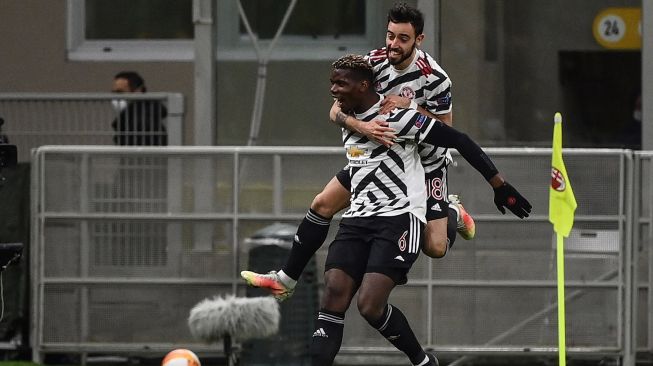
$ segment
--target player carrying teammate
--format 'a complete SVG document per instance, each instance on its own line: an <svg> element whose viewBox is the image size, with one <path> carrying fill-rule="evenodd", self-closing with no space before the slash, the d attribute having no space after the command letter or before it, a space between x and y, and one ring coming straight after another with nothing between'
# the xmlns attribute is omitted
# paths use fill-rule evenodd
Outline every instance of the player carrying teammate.
<svg viewBox="0 0 653 366"><path fill-rule="evenodd" d="M413 109L394 109L389 115L380 115L381 104L384 97L373 90L373 69L362 56L347 55L334 62L331 74L331 93L339 102L342 110L355 113L357 119L364 121L383 118L396 132L395 143L388 147L343 128L343 143L347 153L352 196L350 207L343 215L338 232L329 249L325 264L325 288L311 346L313 366L330 366L339 350L342 340L345 314L355 294L358 293L357 307L364 319L417 366L438 365L437 357L425 353L402 312L394 306L387 303L394 286L406 284L408 272L419 255L422 244L426 210L426 188L423 183L424 171L417 149L433 149L440 147L456 148L460 153L486 180L494 189L494 202L501 211L507 208L519 217L528 216L532 206L518 191L505 181L489 158L478 145L466 135Z"/></svg>
<svg viewBox="0 0 653 366"><path fill-rule="evenodd" d="M367 56L374 69L376 91L387 96L382 102L381 114L386 114L396 107L413 108L430 117L436 118L449 125L452 119L451 80L431 56L418 48L424 38L423 31L424 22L422 14L416 9L403 4L396 4L389 12L385 48L370 51ZM267 288L279 301L291 296L298 279L310 259L326 239L331 219L335 214L349 205L351 195L349 171L343 168L314 199L308 212L300 224L287 261L282 270L261 274L249 271L241 271L241 275L251 286ZM432 148L421 148L422 163L427 174L425 183L428 187L426 240L422 251L433 258L443 257L454 242L457 232L464 238L469 240L475 236L475 225L472 217L468 214L455 196L447 197L447 165L451 158L445 147ZM330 117L341 126L358 133L373 141L390 147L395 131L384 122L377 120L364 122L346 114L334 103Z"/></svg>

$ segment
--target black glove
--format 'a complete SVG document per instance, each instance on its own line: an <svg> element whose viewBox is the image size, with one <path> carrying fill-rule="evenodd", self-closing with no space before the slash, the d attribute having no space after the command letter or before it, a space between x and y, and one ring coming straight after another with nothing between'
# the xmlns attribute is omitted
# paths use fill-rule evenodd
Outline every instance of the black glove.
<svg viewBox="0 0 653 366"><path fill-rule="evenodd" d="M494 202L498 210L503 214L505 214L504 206L510 210L515 215L520 218L528 217L532 207L530 203L511 185L505 181L502 186L494 189Z"/></svg>

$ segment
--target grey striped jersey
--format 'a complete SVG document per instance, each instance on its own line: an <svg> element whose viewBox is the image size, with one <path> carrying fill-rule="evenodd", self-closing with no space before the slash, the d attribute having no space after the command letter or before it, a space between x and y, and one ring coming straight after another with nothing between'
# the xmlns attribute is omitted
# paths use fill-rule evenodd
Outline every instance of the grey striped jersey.
<svg viewBox="0 0 653 366"><path fill-rule="evenodd" d="M394 144L389 148L368 139L362 135L343 129L343 143L346 150L351 180L351 200L349 208L342 217L395 216L409 212L425 223L425 214L426 190L424 182L424 171L417 152L417 145L423 142L423 137L433 125L434 120L411 109L396 109L388 115L379 115L380 102L384 97L380 95L380 100L367 111L356 116L360 121L385 120L397 131L397 138Z"/></svg>
<svg viewBox="0 0 653 366"><path fill-rule="evenodd" d="M412 63L406 69L398 70L387 61L386 47L368 52L366 56L373 67L376 92L385 95L399 95L413 100L419 105L435 115L449 113L452 109L452 103L451 90L452 82L446 73L428 53L418 49ZM443 166L448 158L451 162L451 156L447 148L427 146L421 146L419 151L423 167L427 173Z"/></svg>

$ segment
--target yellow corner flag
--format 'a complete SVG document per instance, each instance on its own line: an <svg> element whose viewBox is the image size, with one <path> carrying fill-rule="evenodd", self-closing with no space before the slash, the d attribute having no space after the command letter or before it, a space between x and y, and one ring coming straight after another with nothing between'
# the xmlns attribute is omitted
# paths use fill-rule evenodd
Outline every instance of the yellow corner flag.
<svg viewBox="0 0 653 366"><path fill-rule="evenodd" d="M553 224L556 234L557 275L558 320L559 366L566 366L566 342L565 337L566 331L565 308L565 298L564 289L565 285L564 264L564 249L563 236L567 238L573 225L574 217L574 213L577 205L562 157L562 118L560 113L556 113L554 119L554 126L551 175L549 209L549 221Z"/></svg>
<svg viewBox="0 0 653 366"><path fill-rule="evenodd" d="M574 217L574 212L577 207L577 205L562 157L562 118L560 113L556 113L554 119L554 126L551 177L549 207L549 221L553 224L555 232L564 236L568 237L573 225Z"/></svg>

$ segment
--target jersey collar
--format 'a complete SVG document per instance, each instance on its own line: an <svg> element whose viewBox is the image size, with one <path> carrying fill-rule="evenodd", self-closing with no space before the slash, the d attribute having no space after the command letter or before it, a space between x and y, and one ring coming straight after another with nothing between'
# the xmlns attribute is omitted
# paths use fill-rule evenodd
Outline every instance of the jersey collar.
<svg viewBox="0 0 653 366"><path fill-rule="evenodd" d="M379 100L372 106L367 110L364 112L355 114L356 119L357 119L361 120L370 115L376 113L380 110L381 106L381 102L385 97L384 95L377 93L378 97L379 95Z"/></svg>

